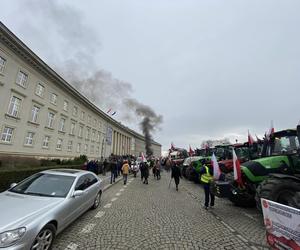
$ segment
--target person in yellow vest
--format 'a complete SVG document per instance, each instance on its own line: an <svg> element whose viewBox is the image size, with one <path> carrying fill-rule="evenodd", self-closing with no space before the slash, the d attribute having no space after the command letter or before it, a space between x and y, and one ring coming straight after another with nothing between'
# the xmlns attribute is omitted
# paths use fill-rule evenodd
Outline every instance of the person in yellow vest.
<svg viewBox="0 0 300 250"><path fill-rule="evenodd" d="M213 179L213 169L211 165L209 165L203 164L203 166L200 171L200 175L201 175L200 179L202 184L203 184L205 196L205 202L204 207L207 211L209 204L211 209L214 207L215 197L213 193L212 193L210 189L210 185Z"/></svg>
<svg viewBox="0 0 300 250"><path fill-rule="evenodd" d="M126 185L129 172L129 165L127 160L125 160L122 167L122 171L124 183L124 185Z"/></svg>

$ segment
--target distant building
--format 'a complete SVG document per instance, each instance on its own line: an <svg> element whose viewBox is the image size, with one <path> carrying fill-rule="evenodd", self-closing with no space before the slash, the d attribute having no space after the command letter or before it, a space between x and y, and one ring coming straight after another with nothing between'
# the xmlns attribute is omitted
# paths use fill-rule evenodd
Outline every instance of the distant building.
<svg viewBox="0 0 300 250"><path fill-rule="evenodd" d="M0 155L31 156L44 158L71 158L84 154L91 158L107 157L111 154L120 155L138 155L146 150L144 136L126 127L109 116L97 107L62 78L35 54L6 27L0 21L0 98L1 102L0 111ZM152 145L155 156L161 156L161 145L153 141Z"/></svg>

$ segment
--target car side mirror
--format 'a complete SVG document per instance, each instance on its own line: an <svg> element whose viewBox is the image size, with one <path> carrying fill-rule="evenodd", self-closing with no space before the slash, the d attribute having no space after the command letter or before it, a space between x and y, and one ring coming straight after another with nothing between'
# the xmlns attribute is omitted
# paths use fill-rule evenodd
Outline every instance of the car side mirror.
<svg viewBox="0 0 300 250"><path fill-rule="evenodd" d="M73 195L74 199L76 197L82 196L84 192L81 190L77 190L75 191L74 191Z"/></svg>
<svg viewBox="0 0 300 250"><path fill-rule="evenodd" d="M18 183L11 183L10 186L10 188L14 188L17 184Z"/></svg>

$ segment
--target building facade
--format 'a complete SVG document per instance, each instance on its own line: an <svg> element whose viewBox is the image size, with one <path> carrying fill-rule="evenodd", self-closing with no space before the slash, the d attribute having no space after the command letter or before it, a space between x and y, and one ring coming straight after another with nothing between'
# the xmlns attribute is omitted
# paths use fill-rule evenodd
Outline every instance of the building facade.
<svg viewBox="0 0 300 250"><path fill-rule="evenodd" d="M138 156L141 152L145 152L145 141L143 136L119 123L102 111L63 79L35 54L31 50L0 22L0 98L1 102L0 109L0 155L14 155L47 158L72 158L83 154L87 155L90 159L103 157L107 157L112 154L119 155L134 155ZM154 156L161 156L161 145L153 141Z"/></svg>

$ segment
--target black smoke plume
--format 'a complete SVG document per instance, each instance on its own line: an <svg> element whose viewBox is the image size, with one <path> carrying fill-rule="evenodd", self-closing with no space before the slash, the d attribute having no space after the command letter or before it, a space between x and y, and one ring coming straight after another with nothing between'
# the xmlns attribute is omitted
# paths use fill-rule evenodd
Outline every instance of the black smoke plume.
<svg viewBox="0 0 300 250"><path fill-rule="evenodd" d="M126 105L130 110L134 110L135 114L143 120L140 123L141 130L142 130L145 137L146 146L145 147L147 156L149 156L153 155L153 151L151 146L152 142L152 138L151 134L156 130L160 128L159 127L163 120L163 118L161 115L157 115L152 108L137 101L137 100L130 98L128 98L124 100L125 107Z"/></svg>

